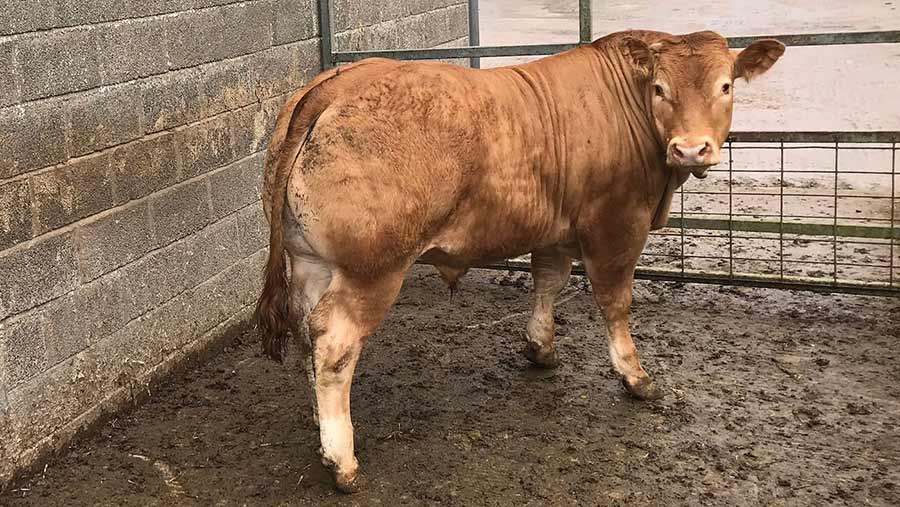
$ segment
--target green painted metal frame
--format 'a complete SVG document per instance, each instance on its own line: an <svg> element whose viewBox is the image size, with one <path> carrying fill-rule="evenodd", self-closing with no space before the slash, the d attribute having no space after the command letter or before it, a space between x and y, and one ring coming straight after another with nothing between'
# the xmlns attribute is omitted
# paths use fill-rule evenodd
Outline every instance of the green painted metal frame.
<svg viewBox="0 0 900 507"><path fill-rule="evenodd" d="M900 281L894 278L894 261L895 243L900 242L900 229L895 222L896 178L896 146L900 141L900 131L833 131L829 132L768 131L764 132L732 132L727 143L730 149L734 143L758 143L780 147L782 154L781 172L784 177L783 153L786 144L808 143L822 147L834 146L836 163L841 144L889 145L892 153L891 184L891 215L889 227L839 224L836 205L832 223L784 222L782 189L782 217L778 220L736 218L730 210L728 219L672 216L667 227L680 229L682 242L682 268L678 269L638 267L636 278L656 280L724 284L758 287L785 288L823 292L842 292L859 294L900 296ZM353 51L334 51L330 0L319 0L319 18L321 38L321 58L323 69L371 57L384 57L402 60L417 59L448 59L469 58L473 66L477 66L480 58L514 56L539 56L557 53L591 42L593 37L591 9L591 0L578 0L579 38L578 43L524 45L478 46L478 19L469 19L470 40L476 43L467 47ZM713 272L685 269L683 245L686 229L728 232L730 246L734 232L778 234L782 244L781 271L778 275L733 273L734 256L729 246L729 272ZM861 282L837 279L837 238L856 238L886 240L890 246L891 263L888 282ZM784 269L783 243L785 234L801 236L822 236L835 238L834 281L820 278L785 276ZM859 44L887 44L900 43L900 30L880 31L744 36L727 38L730 47L742 48L759 39L774 38L789 46L813 46ZM516 270L528 270L528 262L518 259L475 267ZM470 12L477 11L478 0L468 0ZM583 274L583 267L577 262L573 272ZM731 173L731 150L729 150L729 173ZM839 175L835 165L835 182ZM732 194L729 183L729 203ZM835 205L839 196L835 190Z"/></svg>

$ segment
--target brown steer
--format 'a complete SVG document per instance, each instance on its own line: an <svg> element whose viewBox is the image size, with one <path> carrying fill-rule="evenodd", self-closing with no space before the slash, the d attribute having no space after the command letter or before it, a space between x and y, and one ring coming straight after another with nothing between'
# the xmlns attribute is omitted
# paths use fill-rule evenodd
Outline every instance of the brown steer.
<svg viewBox="0 0 900 507"><path fill-rule="evenodd" d="M662 394L642 367L628 328L634 269L650 230L665 225L673 193L692 174L704 178L708 167L719 162L719 150L731 126L734 79L752 77L769 69L784 52L782 43L761 39L739 53L730 51L724 38L710 31L677 36L658 32L634 31L610 35L585 46L527 64L479 71L440 63L369 60L327 71L293 96L280 112L267 158L264 204L271 231L265 286L258 303L257 317L266 353L280 360L289 331L297 338L305 355L319 423L323 463L332 468L338 489L349 492L359 486L349 403L351 380L365 338L374 332L398 295L406 270L420 257L435 264L451 285L471 265L531 253L536 297L533 314L527 326L525 352L529 360L541 366L556 366L552 304L569 276L572 258L582 259L607 328L611 361L628 391L640 399L656 399Z"/></svg>

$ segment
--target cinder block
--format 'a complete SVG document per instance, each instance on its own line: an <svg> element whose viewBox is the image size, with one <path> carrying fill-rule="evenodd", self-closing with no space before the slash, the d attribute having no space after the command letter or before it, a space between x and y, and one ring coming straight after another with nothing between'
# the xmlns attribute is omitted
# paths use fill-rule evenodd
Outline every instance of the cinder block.
<svg viewBox="0 0 900 507"><path fill-rule="evenodd" d="M0 251L32 238L32 222L30 189L27 180L17 180L0 185Z"/></svg>
<svg viewBox="0 0 900 507"><path fill-rule="evenodd" d="M172 185L178 181L178 159L175 147L175 134L167 133L153 136L116 148L110 155L111 176L114 182L116 204L122 204L130 200L138 199Z"/></svg>
<svg viewBox="0 0 900 507"><path fill-rule="evenodd" d="M38 315L26 315L16 319L10 319L0 324L0 342L6 350L6 361L0 367L6 369L10 388L14 388L46 369L43 319Z"/></svg>
<svg viewBox="0 0 900 507"><path fill-rule="evenodd" d="M15 70L15 41L7 41L5 42L0 42L0 68L6 69L0 75L0 108L19 103L21 100L21 89L20 82L21 74Z"/></svg>
<svg viewBox="0 0 900 507"><path fill-rule="evenodd" d="M333 31L337 33L372 25L388 19L399 17L401 11L400 2L361 2L357 0L333 0L331 11L333 18Z"/></svg>
<svg viewBox="0 0 900 507"><path fill-rule="evenodd" d="M188 0L147 0L133 1L111 0L59 0L64 26L74 26L111 21L127 18L132 18L179 11L188 8Z"/></svg>
<svg viewBox="0 0 900 507"><path fill-rule="evenodd" d="M182 177L186 179L205 173L228 164L236 158L232 142L231 130L233 121L230 114L225 114L204 122L192 125L176 132L176 147L181 157Z"/></svg>
<svg viewBox="0 0 900 507"><path fill-rule="evenodd" d="M135 262L120 268L116 273L123 277L123 282L132 296L132 302L140 314L158 306L186 290L197 285L218 273L241 258L238 246L236 221L234 217L229 217L211 225L197 233L182 239L165 248L158 250Z"/></svg>
<svg viewBox="0 0 900 507"><path fill-rule="evenodd" d="M0 320L36 306L68 292L78 286L78 268L75 252L74 241L70 233L38 241L27 248L11 250L0 253Z"/></svg>
<svg viewBox="0 0 900 507"><path fill-rule="evenodd" d="M217 220L260 199L262 180L262 153L255 156L233 164L220 171L214 173L209 176L209 181L211 193L213 218Z"/></svg>
<svg viewBox="0 0 900 507"><path fill-rule="evenodd" d="M59 26L60 20L59 4L58 0L10 0L3 3L3 14L0 18L0 36L47 29Z"/></svg>
<svg viewBox="0 0 900 507"><path fill-rule="evenodd" d="M71 421L103 397L105 393L97 388L96 384L103 374L97 367L95 359L85 354L81 354L72 357L8 393L10 408L9 412L12 429L17 436L16 441L19 449L27 449Z"/></svg>
<svg viewBox="0 0 900 507"><path fill-rule="evenodd" d="M70 100L66 133L69 157L84 155L111 146L139 138L143 134L142 119L143 107L140 88L137 84L126 84L119 86L109 87L96 90Z"/></svg>
<svg viewBox="0 0 900 507"><path fill-rule="evenodd" d="M318 36L318 3L314 0L274 0L273 5L273 40L274 44L285 44L291 42L307 39Z"/></svg>
<svg viewBox="0 0 900 507"><path fill-rule="evenodd" d="M116 271L81 287L43 306L39 309L43 322L43 335L46 348L46 361L48 368L64 360L109 336L148 310L146 307L136 305L142 299L131 293L132 288L131 281L122 275L121 271Z"/></svg>
<svg viewBox="0 0 900 507"><path fill-rule="evenodd" d="M301 87L311 80L321 72L320 49L320 43L319 39L314 39L293 45L295 56L293 66L300 70L298 74L299 79L291 82L292 85L289 91L292 91Z"/></svg>
<svg viewBox="0 0 900 507"><path fill-rule="evenodd" d="M169 19L166 25L166 36L170 68L177 69L223 59L227 53L224 43L225 20L220 9L182 12Z"/></svg>
<svg viewBox="0 0 900 507"><path fill-rule="evenodd" d="M109 169L108 155L100 154L79 159L75 162L46 171L31 177L31 183L37 222L34 228L41 233L58 228L113 206L113 195Z"/></svg>
<svg viewBox="0 0 900 507"><path fill-rule="evenodd" d="M54 31L24 39L18 45L17 67L22 76L22 100L32 100L97 87L100 83L99 65L94 34L91 29L75 29L64 31Z"/></svg>
<svg viewBox="0 0 900 507"><path fill-rule="evenodd" d="M462 6L468 9L466 0L418 0L420 1L406 2L400 2L404 7L402 16L416 15L452 6Z"/></svg>
<svg viewBox="0 0 900 507"><path fill-rule="evenodd" d="M225 57L231 57L254 53L270 47L272 43L272 17L273 13L269 2L255 2L230 5L221 9L224 20L224 36L223 40Z"/></svg>
<svg viewBox="0 0 900 507"><path fill-rule="evenodd" d="M192 342L220 323L230 318L255 299L259 285L260 255L237 262L201 284L183 292L171 300L154 308L148 313L90 347L84 354L95 357L100 371L108 372L103 384L108 389L125 386L150 368L158 364L162 357Z"/></svg>
<svg viewBox="0 0 900 507"><path fill-rule="evenodd" d="M88 337L83 329L103 322L107 315L94 312L87 314L79 312L79 307L70 304L73 296L69 295L48 304L52 307L46 310L41 308L41 317L44 325L41 331L45 345L45 360L46 368L50 368L84 350L88 345ZM79 302L90 302L79 298ZM91 321L85 319L100 319Z"/></svg>
<svg viewBox="0 0 900 507"><path fill-rule="evenodd" d="M9 426L7 417L9 408L7 393L10 389L9 370L5 367L0 367L0 436L5 442L10 440L11 435L7 432ZM9 357L7 350L6 340L0 340L0 365L6 365ZM3 459L8 459L10 450L0 447L0 463L4 463ZM6 471L2 470L2 465L0 465L0 477L3 477ZM0 324L1 329L4 324Z"/></svg>
<svg viewBox="0 0 900 507"><path fill-rule="evenodd" d="M204 333L231 317L243 307L253 303L258 297L262 279L261 274L265 258L259 253L240 260L212 278L185 293L180 302L181 315L187 316L192 325L182 331L182 338L176 340L176 344L183 346L191 339Z"/></svg>
<svg viewBox="0 0 900 507"><path fill-rule="evenodd" d="M256 145L257 149L261 150L265 150L269 145L277 116L288 96L283 95L264 102L261 109L257 112L254 119L257 136Z"/></svg>
<svg viewBox="0 0 900 507"><path fill-rule="evenodd" d="M355 29L338 33L334 36L334 49L342 51L395 49L401 47L422 47L403 40L396 21L391 21L385 23L369 26L364 29Z"/></svg>
<svg viewBox="0 0 900 507"><path fill-rule="evenodd" d="M204 105L201 100L201 85L205 80L200 73L192 69L188 69L159 76L148 79L141 84L141 92L143 97L144 117L147 132L151 133L169 129L199 120L203 115Z"/></svg>
<svg viewBox="0 0 900 507"><path fill-rule="evenodd" d="M261 202L252 203L241 210L237 213L237 223L241 256L248 256L259 250L267 247L269 243L269 227L265 217L263 207Z"/></svg>
<svg viewBox="0 0 900 507"><path fill-rule="evenodd" d="M165 72L168 68L164 26L168 18L150 18L124 21L96 28L98 49L102 57L100 61L100 70L103 84L118 83Z"/></svg>
<svg viewBox="0 0 900 507"><path fill-rule="evenodd" d="M251 81L256 92L261 98L268 98L294 91L312 78L319 71L319 64L318 43L316 39L288 45L276 47L249 57L251 65L250 67Z"/></svg>
<svg viewBox="0 0 900 507"><path fill-rule="evenodd" d="M335 47L344 50L381 49L395 49L403 47L432 47L467 35L467 8L465 4L435 11L384 22L361 30L354 30L337 34L335 38Z"/></svg>
<svg viewBox="0 0 900 507"><path fill-rule="evenodd" d="M94 279L142 256L155 247L150 216L149 207L144 201L118 210L82 226L76 232L76 247L82 274L82 281L86 282Z"/></svg>
<svg viewBox="0 0 900 507"><path fill-rule="evenodd" d="M223 5L231 3L234 3L234 0L184 0L187 8L193 9L197 9L210 7Z"/></svg>
<svg viewBox="0 0 900 507"><path fill-rule="evenodd" d="M165 245L198 231L203 228L211 222L210 211L210 198L207 179L203 178L175 187L151 198L150 204L152 218L154 225L157 245Z"/></svg>
<svg viewBox="0 0 900 507"><path fill-rule="evenodd" d="M11 441L12 436L8 432L8 428L9 424L7 420L8 419L9 405L7 394L7 388L8 382L4 377L5 373L0 375L0 438L4 441ZM12 463L12 457L9 454L11 450L0 448L0 462L7 463ZM4 477L5 471L0 470L0 481ZM3 357L0 355L0 361L3 361Z"/></svg>
<svg viewBox="0 0 900 507"><path fill-rule="evenodd" d="M203 66L202 79L198 80L201 91L202 116L206 117L216 115L227 111L234 110L257 101L258 90L252 71L256 64L255 60L258 56L254 55L233 60Z"/></svg>
<svg viewBox="0 0 900 507"><path fill-rule="evenodd" d="M70 26L74 26L92 24L120 19L127 16L129 8L132 8L134 4L139 2L125 2L118 0L94 0L87 2L80 0L60 0L62 15L65 25Z"/></svg>
<svg viewBox="0 0 900 507"><path fill-rule="evenodd" d="M35 169L46 167L65 161L67 157L64 130L64 117L59 101L43 101L18 107L8 108L0 110L0 179L9 177Z"/></svg>
<svg viewBox="0 0 900 507"><path fill-rule="evenodd" d="M265 115L269 112L257 107L248 107L229 114L229 119L233 136L235 158L241 158L249 156L263 149L262 139L266 137L266 120Z"/></svg>

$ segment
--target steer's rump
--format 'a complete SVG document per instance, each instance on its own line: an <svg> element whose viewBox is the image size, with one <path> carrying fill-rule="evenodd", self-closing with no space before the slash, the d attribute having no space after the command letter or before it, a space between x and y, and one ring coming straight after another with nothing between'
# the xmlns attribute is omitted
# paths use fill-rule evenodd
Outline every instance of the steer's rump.
<svg viewBox="0 0 900 507"><path fill-rule="evenodd" d="M305 132L297 156L290 162L286 191L289 216L299 224L311 246L326 260L345 271L375 273L407 265L422 253L436 247L465 261L520 252L543 228L538 185L532 180L515 174L530 151L509 141L508 130L514 118L521 124L527 113L507 74L485 74L446 64L415 62L377 65L380 72L358 73L351 69L322 83L342 90L341 95L332 97Z"/></svg>

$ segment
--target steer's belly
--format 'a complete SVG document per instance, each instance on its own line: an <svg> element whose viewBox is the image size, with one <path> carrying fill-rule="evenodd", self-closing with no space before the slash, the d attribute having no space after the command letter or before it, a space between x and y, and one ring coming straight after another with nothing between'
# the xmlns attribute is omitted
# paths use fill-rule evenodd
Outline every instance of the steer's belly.
<svg viewBox="0 0 900 507"><path fill-rule="evenodd" d="M580 254L573 230L567 226L553 224L527 231L512 228L494 227L488 229L462 230L451 228L432 240L421 252L420 259L425 262L462 269L521 256L539 249L556 248L566 255L578 258Z"/></svg>

